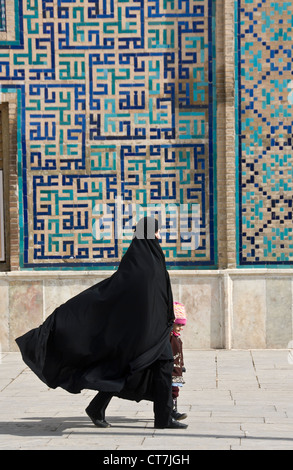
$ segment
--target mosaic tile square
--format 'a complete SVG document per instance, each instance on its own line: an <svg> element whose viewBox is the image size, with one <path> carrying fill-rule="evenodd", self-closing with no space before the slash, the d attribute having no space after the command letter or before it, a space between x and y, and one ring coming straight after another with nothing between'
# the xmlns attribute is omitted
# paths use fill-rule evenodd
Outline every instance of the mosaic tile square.
<svg viewBox="0 0 293 470"><path fill-rule="evenodd" d="M254 265L265 266L291 266L293 262L292 195L293 197L292 122L293 115L291 94L293 89L292 74L292 60L293 38L292 32L293 14L293 2L277 2L269 0L254 2L247 0L239 0L237 4L238 10L237 32L238 64L238 78L239 84L237 114L238 127L239 169L239 234L238 238L239 248L239 265L244 266Z"/></svg>

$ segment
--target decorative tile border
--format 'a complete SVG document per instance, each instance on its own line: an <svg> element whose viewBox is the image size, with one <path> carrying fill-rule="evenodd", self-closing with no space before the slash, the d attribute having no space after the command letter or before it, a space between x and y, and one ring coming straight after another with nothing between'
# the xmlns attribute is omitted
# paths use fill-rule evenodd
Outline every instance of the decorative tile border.
<svg viewBox="0 0 293 470"><path fill-rule="evenodd" d="M3 172L4 171L0 170L0 261L4 261L5 259L5 248L4 227L4 209L3 202L4 204L3 197Z"/></svg>
<svg viewBox="0 0 293 470"><path fill-rule="evenodd" d="M6 11L5 0L0 0L0 31L5 31L6 29Z"/></svg>
<svg viewBox="0 0 293 470"><path fill-rule="evenodd" d="M0 31L0 57L2 62L3 55L1 49L7 49L8 45L12 49L23 49L24 42L23 41L23 0L0 0L0 4L2 1L2 14L5 10L5 27Z"/></svg>

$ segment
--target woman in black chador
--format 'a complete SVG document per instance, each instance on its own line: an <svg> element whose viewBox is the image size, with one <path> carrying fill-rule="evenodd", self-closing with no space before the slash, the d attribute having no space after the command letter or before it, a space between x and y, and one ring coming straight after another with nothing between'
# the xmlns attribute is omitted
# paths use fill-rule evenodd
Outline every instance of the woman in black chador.
<svg viewBox="0 0 293 470"><path fill-rule="evenodd" d="M148 217L140 220L136 227L133 239L116 272L110 277L79 294L56 309L41 326L16 339L24 361L42 381L52 388L61 387L71 393L78 393L85 388L100 391L85 410L96 426L109 427L105 419L105 410L113 396L139 401L145 399L154 401L155 428L186 428L184 424L178 422L171 418L172 408L172 395L171 391L173 362L173 357L170 342L170 333L174 319L172 291L163 253L158 240L159 227L156 219Z"/></svg>

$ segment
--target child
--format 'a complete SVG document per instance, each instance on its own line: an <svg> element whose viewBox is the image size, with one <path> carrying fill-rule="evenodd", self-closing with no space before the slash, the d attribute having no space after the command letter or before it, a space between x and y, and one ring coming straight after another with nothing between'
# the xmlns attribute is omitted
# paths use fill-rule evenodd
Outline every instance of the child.
<svg viewBox="0 0 293 470"><path fill-rule="evenodd" d="M183 344L180 338L180 333L183 329L186 324L186 314L184 305L178 302L174 302L174 307L175 319L172 332L170 338L173 353L174 361L174 367L172 375L172 388L173 408L172 417L178 421L187 418L187 413L179 413L177 410L177 400L179 393L180 387L185 383L183 379L182 373L185 372L183 356Z"/></svg>

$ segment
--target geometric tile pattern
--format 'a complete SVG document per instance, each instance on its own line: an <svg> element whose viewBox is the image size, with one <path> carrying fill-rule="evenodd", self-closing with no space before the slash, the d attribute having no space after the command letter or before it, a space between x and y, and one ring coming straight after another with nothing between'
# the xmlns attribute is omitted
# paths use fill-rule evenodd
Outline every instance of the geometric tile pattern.
<svg viewBox="0 0 293 470"><path fill-rule="evenodd" d="M284 266L293 264L293 143L292 139L293 119L293 86L292 77L293 67L292 63L293 45L293 15L292 2L265 0L254 2L247 0L238 0L237 44L238 48L238 89L237 116L239 147L239 265L276 265Z"/></svg>
<svg viewBox="0 0 293 470"><path fill-rule="evenodd" d="M4 86L19 88L22 94L20 110L21 129L18 134L22 144L20 157L21 181L21 248L23 268L57 268L68 267L95 269L116 266L131 240L131 228L142 213L162 214L163 230L162 246L170 268L205 266L212 267L216 265L215 200L215 148L216 140L215 105L215 59L214 36L215 2L211 0L16 0L15 4L18 15L18 43L7 46L2 42L0 53L0 79ZM179 224L185 227L180 238L173 236ZM117 238L117 228L129 237ZM188 245L189 234L196 241Z"/></svg>

